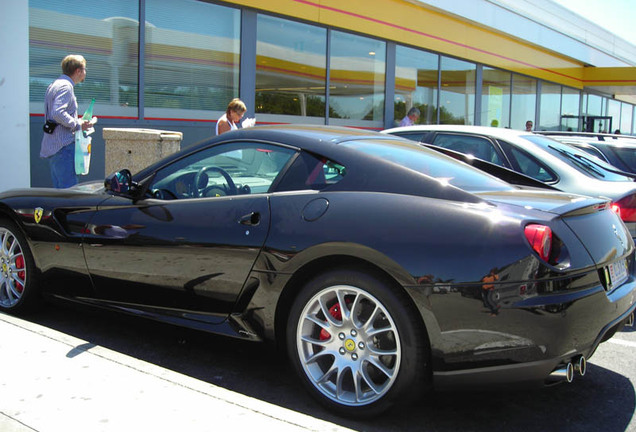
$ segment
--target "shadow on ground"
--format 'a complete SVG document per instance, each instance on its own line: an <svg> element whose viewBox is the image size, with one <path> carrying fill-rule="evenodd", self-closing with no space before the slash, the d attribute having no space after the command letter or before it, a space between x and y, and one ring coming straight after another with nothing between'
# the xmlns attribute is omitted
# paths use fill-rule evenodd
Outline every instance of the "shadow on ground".
<svg viewBox="0 0 636 432"><path fill-rule="evenodd" d="M301 387L282 354L273 347L214 335L123 315L60 305L49 305L35 316L26 317L28 320L84 340L90 345L99 345L118 352L239 393L360 431L488 431L587 431L622 432L627 429L635 410L636 398L630 379L589 362L587 375L571 384L530 391L512 390L501 392L436 392L414 406L398 407L380 417L367 421L351 421L334 416L315 403Z"/></svg>

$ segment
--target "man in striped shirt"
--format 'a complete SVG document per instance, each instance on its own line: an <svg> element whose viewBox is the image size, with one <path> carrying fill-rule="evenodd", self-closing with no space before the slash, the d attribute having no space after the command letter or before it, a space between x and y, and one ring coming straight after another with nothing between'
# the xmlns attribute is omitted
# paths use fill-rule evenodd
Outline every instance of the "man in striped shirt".
<svg viewBox="0 0 636 432"><path fill-rule="evenodd" d="M56 124L53 130L48 132L45 130L41 145L40 156L49 160L52 180L54 188L67 188L77 184L78 180L75 171L74 162L75 132L80 129L84 131L90 128L90 122L79 119L77 113L78 106L74 91L74 85L84 81L86 76L86 61L82 55L68 55L63 60L61 64L63 74L48 86L45 96L45 120Z"/></svg>

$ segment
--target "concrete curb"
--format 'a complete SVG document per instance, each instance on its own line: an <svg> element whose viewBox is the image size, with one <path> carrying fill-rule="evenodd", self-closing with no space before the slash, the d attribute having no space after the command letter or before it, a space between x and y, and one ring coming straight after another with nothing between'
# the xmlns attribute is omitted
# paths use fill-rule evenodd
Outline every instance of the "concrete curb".
<svg viewBox="0 0 636 432"><path fill-rule="evenodd" d="M350 429L234 392L160 367L30 322L8 315L0 314L0 430L4 432L48 432L148 430L159 431L216 431L228 428L286 431L346 431Z"/></svg>

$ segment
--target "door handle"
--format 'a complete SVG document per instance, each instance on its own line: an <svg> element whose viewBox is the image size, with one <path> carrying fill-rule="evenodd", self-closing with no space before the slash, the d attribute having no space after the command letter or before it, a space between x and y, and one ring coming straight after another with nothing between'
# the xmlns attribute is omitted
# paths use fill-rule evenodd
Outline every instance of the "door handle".
<svg viewBox="0 0 636 432"><path fill-rule="evenodd" d="M243 225L248 225L255 226L259 224L260 222L260 213L256 212L252 212L243 216L239 219L239 223Z"/></svg>

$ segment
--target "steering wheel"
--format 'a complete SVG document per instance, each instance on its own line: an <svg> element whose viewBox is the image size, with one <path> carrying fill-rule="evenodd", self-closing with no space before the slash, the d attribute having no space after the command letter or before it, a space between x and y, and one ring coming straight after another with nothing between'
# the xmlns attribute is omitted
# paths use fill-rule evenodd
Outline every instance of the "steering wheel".
<svg viewBox="0 0 636 432"><path fill-rule="evenodd" d="M154 198L164 200L174 200L179 198L171 191L167 189L154 189L151 191L151 196Z"/></svg>
<svg viewBox="0 0 636 432"><path fill-rule="evenodd" d="M199 184L204 176L208 171L220 173L224 178L226 182L227 186L226 195L237 195L237 189L235 184L230 176L224 169L217 167L202 167L197 173L194 180L194 193L195 197L200 197L202 192L207 188L207 181L205 185Z"/></svg>

